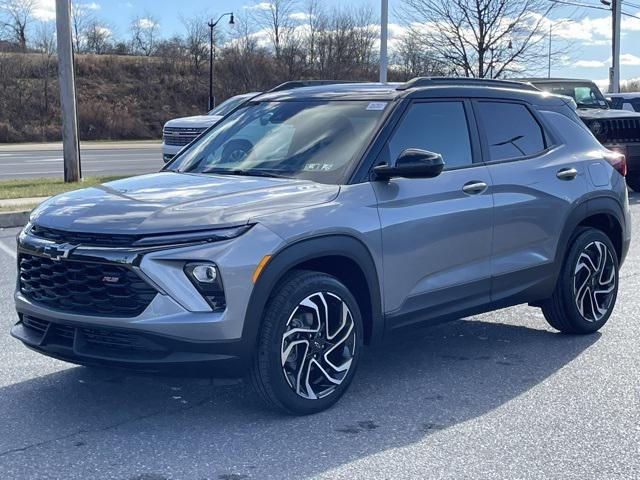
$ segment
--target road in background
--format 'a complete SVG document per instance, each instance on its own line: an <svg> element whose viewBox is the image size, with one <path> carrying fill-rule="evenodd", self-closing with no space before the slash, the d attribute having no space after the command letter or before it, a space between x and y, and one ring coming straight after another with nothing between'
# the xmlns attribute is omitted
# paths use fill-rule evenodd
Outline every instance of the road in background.
<svg viewBox="0 0 640 480"><path fill-rule="evenodd" d="M97 142L81 145L81 160L83 176L107 175L133 175L158 171L163 166L161 150L161 144L157 142ZM45 144L0 145L0 179L40 177L62 177L63 173L62 143Z"/></svg>
<svg viewBox="0 0 640 480"><path fill-rule="evenodd" d="M560 335L547 325L538 309L522 305L388 339L382 346L366 349L351 388L334 409L299 419L266 411L246 384L224 384L207 380L138 376L120 371L79 367L36 354L8 335L16 317L12 297L15 281L15 228L0 233L0 332L0 477L19 479L228 480L321 478L326 479L635 479L640 478L640 377L638 370L640 299L640 241L634 242L621 273L618 303L609 323L597 334L582 336ZM640 196L632 197L633 231L640 232Z"/></svg>

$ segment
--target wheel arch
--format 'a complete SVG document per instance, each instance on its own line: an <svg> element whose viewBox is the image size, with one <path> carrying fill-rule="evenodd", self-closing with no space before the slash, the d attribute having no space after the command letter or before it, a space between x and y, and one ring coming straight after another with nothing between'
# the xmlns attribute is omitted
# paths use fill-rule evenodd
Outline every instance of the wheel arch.
<svg viewBox="0 0 640 480"><path fill-rule="evenodd" d="M571 213L568 218L561 236L556 255L556 265L561 264L570 246L574 235L580 227L592 227L603 231L611 240L616 250L620 263L622 263L626 254L627 247L624 241L625 215L619 202L612 197L602 196L589 199L577 206Z"/></svg>
<svg viewBox="0 0 640 480"><path fill-rule="evenodd" d="M382 313L381 292L376 265L368 248L359 240L352 236L341 234L332 234L301 240L282 248L271 257L260 274L253 288L247 309L243 331L243 337L251 345L255 345L264 309L273 290L288 272L298 269L308 269L330 274L342 281L357 299L361 310L365 332L365 344L371 344L380 339L384 331L384 317Z"/></svg>

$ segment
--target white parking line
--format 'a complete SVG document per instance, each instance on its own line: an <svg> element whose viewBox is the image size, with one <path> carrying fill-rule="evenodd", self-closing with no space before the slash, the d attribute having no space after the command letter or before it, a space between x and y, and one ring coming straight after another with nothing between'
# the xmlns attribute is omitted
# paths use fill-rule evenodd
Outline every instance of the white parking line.
<svg viewBox="0 0 640 480"><path fill-rule="evenodd" d="M4 243L0 242L0 250L8 255L13 258L16 259L17 257L15 250L12 249L6 245Z"/></svg>

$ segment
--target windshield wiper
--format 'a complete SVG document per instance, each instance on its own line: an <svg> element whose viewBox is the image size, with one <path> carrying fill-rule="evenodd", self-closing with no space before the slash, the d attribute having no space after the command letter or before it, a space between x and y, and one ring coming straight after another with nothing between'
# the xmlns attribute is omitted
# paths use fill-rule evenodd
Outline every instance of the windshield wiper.
<svg viewBox="0 0 640 480"><path fill-rule="evenodd" d="M290 177L269 171L256 169L233 169L215 168L211 168L204 171L200 173L207 174L214 174L248 176L264 177L279 178L290 178Z"/></svg>

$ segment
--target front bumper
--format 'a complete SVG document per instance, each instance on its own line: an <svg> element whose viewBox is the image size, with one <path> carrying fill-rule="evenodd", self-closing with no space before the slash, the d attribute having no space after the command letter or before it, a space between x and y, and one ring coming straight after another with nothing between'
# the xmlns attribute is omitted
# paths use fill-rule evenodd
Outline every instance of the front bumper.
<svg viewBox="0 0 640 480"><path fill-rule="evenodd" d="M86 323L73 323L61 321L57 319L41 318L20 314L20 319L11 330L11 335L21 341L28 347L47 356L82 365L120 368L142 373L159 373L171 375L221 377L238 377L247 369L247 357L242 354L242 342L196 342L132 329L107 327Z"/></svg>
<svg viewBox="0 0 640 480"><path fill-rule="evenodd" d="M133 317L104 316L81 314L68 310L59 310L34 301L18 289L14 296L19 319L11 334L29 347L44 354L79 364L113 366L142 371L163 372L222 377L235 376L244 370L252 356L255 340L245 334L246 313L253 287L252 275L262 256L276 250L282 239L259 224L239 237L226 241L139 251L119 248L76 247L63 261L80 261L128 264L159 291L141 314ZM219 267L225 288L227 308L223 311L213 311L184 274L183 265L191 261L214 261ZM20 234L18 251L46 257L48 251L42 247L50 242ZM97 331L103 338L112 337L141 340L133 349L119 344L116 348L108 348L94 341L87 341L87 336L96 339ZM33 328L34 322L46 326L41 332Z"/></svg>

